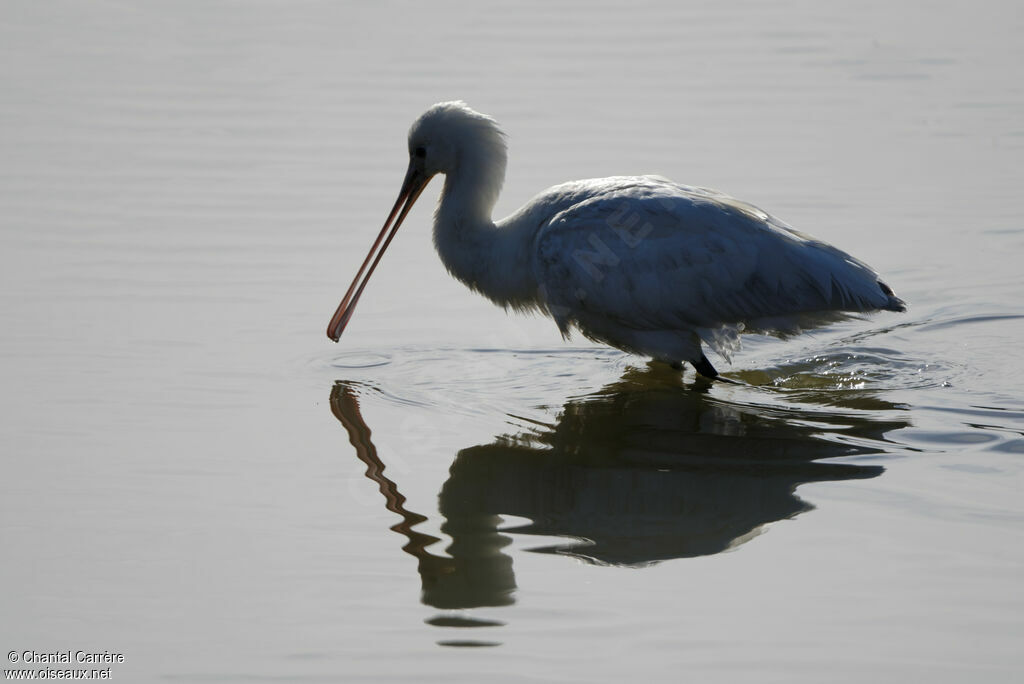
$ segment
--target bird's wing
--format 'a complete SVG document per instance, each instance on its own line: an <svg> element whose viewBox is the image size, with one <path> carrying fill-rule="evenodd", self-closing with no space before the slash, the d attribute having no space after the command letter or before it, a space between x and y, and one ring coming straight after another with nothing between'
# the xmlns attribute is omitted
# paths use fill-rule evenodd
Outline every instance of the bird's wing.
<svg viewBox="0 0 1024 684"><path fill-rule="evenodd" d="M651 330L718 327L742 324L748 329L783 334L794 331L816 314L890 308L891 300L870 268L838 249L793 230L756 207L713 191L678 185L656 176L594 180L586 192L576 193L579 200L554 214L536 236L534 268L544 302L564 332L583 317L600 316L627 327Z"/></svg>

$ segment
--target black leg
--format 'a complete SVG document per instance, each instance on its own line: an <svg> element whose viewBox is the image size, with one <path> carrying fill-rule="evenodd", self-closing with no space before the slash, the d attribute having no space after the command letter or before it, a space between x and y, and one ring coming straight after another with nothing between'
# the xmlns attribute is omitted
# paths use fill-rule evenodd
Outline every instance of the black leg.
<svg viewBox="0 0 1024 684"><path fill-rule="evenodd" d="M703 353L702 353L699 361L695 362L691 362L697 372L704 377L711 379L717 378L719 374Z"/></svg>

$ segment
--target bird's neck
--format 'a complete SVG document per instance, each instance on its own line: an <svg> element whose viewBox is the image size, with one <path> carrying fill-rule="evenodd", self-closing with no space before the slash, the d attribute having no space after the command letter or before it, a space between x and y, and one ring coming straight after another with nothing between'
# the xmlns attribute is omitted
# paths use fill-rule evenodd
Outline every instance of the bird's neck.
<svg viewBox="0 0 1024 684"><path fill-rule="evenodd" d="M441 259L450 273L469 287L505 307L520 308L528 306L536 295L536 284L529 256L533 235L516 222L505 221L499 226L492 219L492 214L504 177L504 157L497 160L463 159L459 166L447 175L442 195L435 215L434 242Z"/></svg>

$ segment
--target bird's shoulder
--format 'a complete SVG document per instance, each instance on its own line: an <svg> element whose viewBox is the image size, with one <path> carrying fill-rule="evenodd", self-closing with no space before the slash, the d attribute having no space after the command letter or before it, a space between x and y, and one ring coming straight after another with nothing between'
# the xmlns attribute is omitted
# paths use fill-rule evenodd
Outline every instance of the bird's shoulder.
<svg viewBox="0 0 1024 684"><path fill-rule="evenodd" d="M537 212L534 216L538 229L535 237L534 252L539 268L562 264L568 259L578 263L580 255L597 252L604 261L626 261L643 270L646 262L664 273L676 267L688 269L693 277L709 277L699 265L716 263L715 269L744 270L751 267L755 252L769 246L777 250L812 240L753 205L710 189L680 184L658 176L626 176L575 181L550 188L535 199Z"/></svg>
<svg viewBox="0 0 1024 684"><path fill-rule="evenodd" d="M538 227L538 243L556 239L581 239L587 241L597 232L612 232L626 238L625 232L643 233L645 238L691 239L698 240L715 234L728 238L756 240L760 237L801 242L812 238L793 229L756 206L712 189L680 184L658 175L611 177L574 181L549 188L527 205Z"/></svg>

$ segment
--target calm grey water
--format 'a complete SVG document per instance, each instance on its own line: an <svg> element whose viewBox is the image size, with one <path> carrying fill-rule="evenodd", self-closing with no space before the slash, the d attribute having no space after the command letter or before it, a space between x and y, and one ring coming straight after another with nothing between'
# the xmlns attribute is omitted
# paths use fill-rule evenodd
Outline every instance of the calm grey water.
<svg viewBox="0 0 1024 684"><path fill-rule="evenodd" d="M119 681L768 681L1019 681L1024 663L1024 420L1020 257L1024 248L1024 19L1015 2L524 4L270 2L75 3L5 2L0 20L0 412L1 645L6 652L106 651L125 654L110 674ZM430 103L458 97L499 119L510 136L510 173L497 213L505 215L542 188L572 178L651 172L738 195L872 263L910 305L908 313L847 322L789 342L751 338L726 372L748 386L708 385L585 341L562 342L550 320L507 315L447 277L430 245L431 185L383 262L340 346L329 344L322 331L399 189L408 124Z"/></svg>

